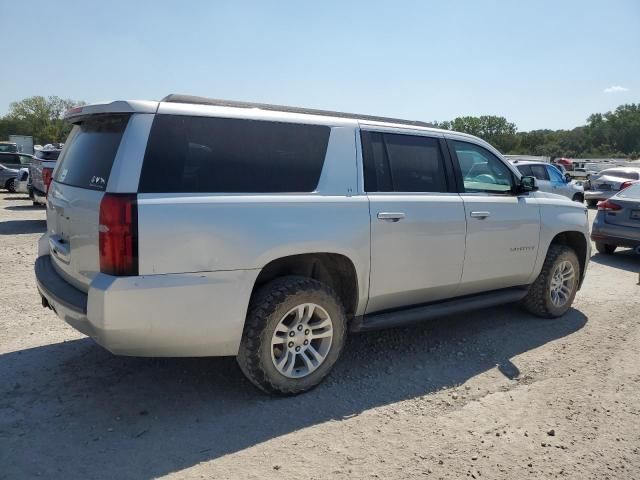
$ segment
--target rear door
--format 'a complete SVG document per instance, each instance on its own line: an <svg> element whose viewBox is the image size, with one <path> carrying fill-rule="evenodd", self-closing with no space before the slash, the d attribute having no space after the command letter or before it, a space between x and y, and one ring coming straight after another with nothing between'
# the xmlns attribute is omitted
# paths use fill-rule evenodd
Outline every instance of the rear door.
<svg viewBox="0 0 640 480"><path fill-rule="evenodd" d="M456 192L445 143L439 135L412 131L363 129L361 133L363 152L365 187L370 203L371 239L371 264L369 298L367 313L423 303L455 296L459 285L464 261L466 224L462 200Z"/></svg>
<svg viewBox="0 0 640 480"><path fill-rule="evenodd" d="M538 252L540 225L539 207L535 198L530 194L515 195L516 176L499 157L481 145L462 140L452 139L448 141L456 169L467 222L466 252L459 294L463 295L527 284L532 273Z"/></svg>
<svg viewBox="0 0 640 480"><path fill-rule="evenodd" d="M98 234L99 210L101 200L108 185L112 168L131 115L122 114L87 117L74 126L59 159L49 191L47 203L47 223L51 255L55 267L64 278L78 288L87 291L92 278L99 270Z"/></svg>

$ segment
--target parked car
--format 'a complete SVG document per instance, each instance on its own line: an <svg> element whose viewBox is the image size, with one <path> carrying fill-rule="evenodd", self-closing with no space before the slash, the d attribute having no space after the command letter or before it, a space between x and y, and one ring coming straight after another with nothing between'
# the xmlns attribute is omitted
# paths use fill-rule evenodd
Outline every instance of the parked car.
<svg viewBox="0 0 640 480"><path fill-rule="evenodd" d="M17 146L18 145L14 142L0 141L0 153L15 153L18 151Z"/></svg>
<svg viewBox="0 0 640 480"><path fill-rule="evenodd" d="M640 180L640 168L636 167L619 167L602 170L599 174L591 176L591 186L590 190L585 192L585 198L588 206L595 206L599 201L607 199L614 195L619 191L629 186L636 181Z"/></svg>
<svg viewBox="0 0 640 480"><path fill-rule="evenodd" d="M613 254L618 247L630 247L640 251L640 181L618 192L611 197L598 203L598 211L593 223L591 237L595 241L598 252L608 254Z"/></svg>
<svg viewBox="0 0 640 480"><path fill-rule="evenodd" d="M442 315L519 301L533 314L550 319L565 314L582 282L591 251L585 206L537 190L535 178L521 175L494 147L474 136L430 128L421 123L321 111L170 95L160 102L126 101L77 107L65 116L74 125L54 173L47 202L47 232L40 241L35 273L44 306L115 354L147 356L236 356L243 372L259 389L280 394L296 394L314 387L329 373L342 351L347 333L397 326Z"/></svg>
<svg viewBox="0 0 640 480"><path fill-rule="evenodd" d="M0 163L0 186L6 189L10 192L15 192L15 180L18 174L18 170L10 168L8 168Z"/></svg>
<svg viewBox="0 0 640 480"><path fill-rule="evenodd" d="M15 181L15 192L22 193L29 193L29 168L24 168L19 169L18 174Z"/></svg>
<svg viewBox="0 0 640 480"><path fill-rule="evenodd" d="M568 181L554 165L549 164L542 162L518 161L512 162L522 175L535 177L540 190L545 192L557 194L578 202L583 202L584 198L584 188L573 181Z"/></svg>
<svg viewBox="0 0 640 480"><path fill-rule="evenodd" d="M24 167L28 167L33 161L33 156L28 154L20 153L12 153L0 152L0 164L4 165L5 167L15 169L19 169Z"/></svg>
<svg viewBox="0 0 640 480"><path fill-rule="evenodd" d="M62 150L60 145L46 145L43 149L36 151L34 161L30 167L29 176L29 195L32 200L34 205L42 205L46 204L46 199L48 191L52 178L54 169L58 158Z"/></svg>

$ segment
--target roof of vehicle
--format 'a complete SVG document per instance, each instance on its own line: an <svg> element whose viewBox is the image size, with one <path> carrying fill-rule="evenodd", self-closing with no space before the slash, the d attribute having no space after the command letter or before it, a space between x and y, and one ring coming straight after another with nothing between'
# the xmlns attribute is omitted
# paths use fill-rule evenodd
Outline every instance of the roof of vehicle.
<svg viewBox="0 0 640 480"><path fill-rule="evenodd" d="M196 96L177 94L170 94L163 98L160 102L205 105L239 108L257 109L278 112L284 112L332 117L379 122L400 124L430 128L434 128L432 123L414 120L406 120L394 118L349 113L307 108L268 104L217 99Z"/></svg>
<svg viewBox="0 0 640 480"><path fill-rule="evenodd" d="M73 108L65 112L65 120L75 123L85 117L96 114L119 113L166 113L204 115L210 115L209 108L220 109L220 114L228 108L228 113L238 117L238 109L243 109L251 111L251 117L261 117L269 113L273 115L283 114L295 121L304 121L305 118L314 123L323 122L320 118L347 121L352 120L366 123L373 126L406 128L443 134L453 135L470 139L487 146L499 154L497 150L485 141L475 136L460 132L435 128L427 122L369 115L364 115L315 109L258 103L216 99L188 95L170 94L159 101L131 100L122 100L85 105Z"/></svg>
<svg viewBox="0 0 640 480"><path fill-rule="evenodd" d="M640 172L640 167L612 167L600 171L599 173L604 174L606 174L606 172L615 170L616 171L621 171L629 173L636 173Z"/></svg>
<svg viewBox="0 0 640 480"><path fill-rule="evenodd" d="M550 165L555 167L556 165L547 162L539 161L519 160L509 160L510 163L517 167L517 166L522 165L533 165L531 164L538 165Z"/></svg>

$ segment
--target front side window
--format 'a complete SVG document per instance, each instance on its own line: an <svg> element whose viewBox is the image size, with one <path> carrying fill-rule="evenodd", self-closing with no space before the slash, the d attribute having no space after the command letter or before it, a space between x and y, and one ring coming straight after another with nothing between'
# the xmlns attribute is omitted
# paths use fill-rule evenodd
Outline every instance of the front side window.
<svg viewBox="0 0 640 480"><path fill-rule="evenodd" d="M469 193L482 192L502 194L511 193L513 186L513 174L509 168L497 157L483 147L463 141L453 140L452 142L458 161L462 175L465 192Z"/></svg>
<svg viewBox="0 0 640 480"><path fill-rule="evenodd" d="M550 179L549 174L545 165L532 164L530 167L531 167L532 175L538 180L546 180L548 181Z"/></svg>
<svg viewBox="0 0 640 480"><path fill-rule="evenodd" d="M412 135L377 132L361 131L365 179L365 191L370 192L398 192L415 193L444 192L448 191L444 162L438 138Z"/></svg>
<svg viewBox="0 0 640 480"><path fill-rule="evenodd" d="M316 189L325 159L331 127L326 126L240 119L167 115L157 115L152 126L143 165L139 186L139 193L294 193L311 192Z"/></svg>

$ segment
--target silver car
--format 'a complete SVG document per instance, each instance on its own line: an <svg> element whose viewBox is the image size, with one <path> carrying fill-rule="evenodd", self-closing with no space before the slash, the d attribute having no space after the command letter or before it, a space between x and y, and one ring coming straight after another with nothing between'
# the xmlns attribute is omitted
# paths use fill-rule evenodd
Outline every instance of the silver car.
<svg viewBox="0 0 640 480"><path fill-rule="evenodd" d="M522 175L533 176L537 179L537 183L540 190L546 192L561 195L574 201L582 203L584 199L584 189L582 185L570 180L563 176L561 172L556 165L541 162L527 161L513 161L514 166L519 170Z"/></svg>
<svg viewBox="0 0 640 480"><path fill-rule="evenodd" d="M494 147L474 136L432 128L420 122L286 107L170 95L161 101L121 101L77 107L65 116L74 125L55 168L47 199L47 233L41 238L34 272L44 306L115 354L146 356L234 356L250 381L267 392L289 395L306 391L321 382L339 358L348 333L397 326L462 311L520 301L534 315L553 319L567 312L584 277L591 252L586 207L537 189L535 178L521 175Z"/></svg>
<svg viewBox="0 0 640 480"><path fill-rule="evenodd" d="M585 199L588 206L594 206L600 201L610 198L640 179L640 168L636 167L617 167L603 170L597 174L592 174L590 182L591 186L590 190L585 192Z"/></svg>
<svg viewBox="0 0 640 480"><path fill-rule="evenodd" d="M598 204L598 211L593 223L591 237L595 241L598 252L609 254L614 253L617 247L628 247L636 249L640 248L640 182L637 182Z"/></svg>
<svg viewBox="0 0 640 480"><path fill-rule="evenodd" d="M4 188L11 192L15 192L15 181L18 174L18 169L9 168L1 164L0 165L0 188Z"/></svg>

